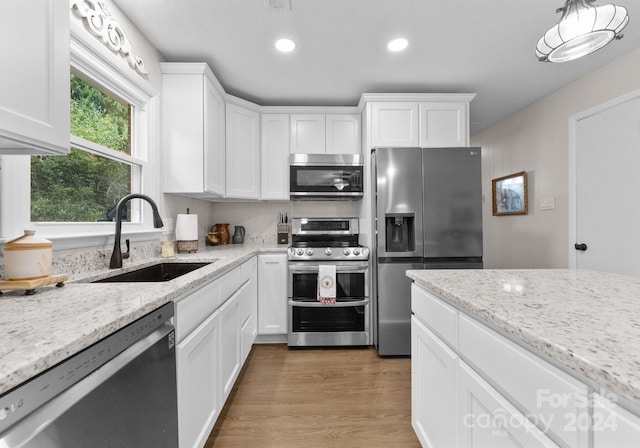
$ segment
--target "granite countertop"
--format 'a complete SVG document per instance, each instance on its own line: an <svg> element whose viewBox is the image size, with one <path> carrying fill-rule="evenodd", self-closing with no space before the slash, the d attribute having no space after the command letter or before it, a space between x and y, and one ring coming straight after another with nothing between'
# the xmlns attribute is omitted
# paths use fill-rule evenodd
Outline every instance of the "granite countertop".
<svg viewBox="0 0 640 448"><path fill-rule="evenodd" d="M640 409L640 279L592 271L559 269L555 270L424 270L407 271L407 275L419 285L435 293L459 309L487 323L513 339L554 360L568 371L572 371L580 378L584 378L628 401L632 407Z"/></svg>
<svg viewBox="0 0 640 448"><path fill-rule="evenodd" d="M51 286L39 288L35 295L25 296L23 291L3 292L0 300L0 394L4 393L168 302L178 298L192 289L213 280L261 252L286 252L286 246L255 244L245 244L239 245L207 247L194 254L181 254L171 258L157 258L134 264L126 264L124 268L117 270L106 269L70 279L61 289ZM167 282L157 283L112 283L98 284L84 283L89 280L95 280L155 263L161 261L213 261L212 264Z"/></svg>

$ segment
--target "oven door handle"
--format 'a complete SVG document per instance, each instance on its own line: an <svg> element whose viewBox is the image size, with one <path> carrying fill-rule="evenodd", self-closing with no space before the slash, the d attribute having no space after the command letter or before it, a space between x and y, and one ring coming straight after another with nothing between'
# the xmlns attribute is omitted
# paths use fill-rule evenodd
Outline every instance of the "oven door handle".
<svg viewBox="0 0 640 448"><path fill-rule="evenodd" d="M350 273L365 273L368 269L368 263L362 263L364 264L352 265L336 265L336 271L341 273L345 272ZM300 265L294 265L290 264L288 268L289 268L290 273L296 274L299 273L317 273L319 270L319 266L316 264L310 266Z"/></svg>
<svg viewBox="0 0 640 448"><path fill-rule="evenodd" d="M355 301L339 301L334 304L325 304L318 302L314 302L289 300L288 303L290 306L299 307L309 308L316 307L350 307L368 305L370 300L367 297L367 299Z"/></svg>

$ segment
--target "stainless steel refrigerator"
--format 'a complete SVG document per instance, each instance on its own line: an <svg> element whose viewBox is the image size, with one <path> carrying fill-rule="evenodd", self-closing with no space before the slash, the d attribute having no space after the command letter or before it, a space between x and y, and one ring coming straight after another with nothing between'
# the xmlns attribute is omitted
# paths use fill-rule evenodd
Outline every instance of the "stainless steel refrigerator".
<svg viewBox="0 0 640 448"><path fill-rule="evenodd" d="M410 355L411 343L410 319L411 315L410 294L411 281L404 273L412 269L478 269L483 267L481 168L481 149L476 147L452 148L376 148L372 149L373 219L375 240L373 257L374 343L380 355Z"/></svg>

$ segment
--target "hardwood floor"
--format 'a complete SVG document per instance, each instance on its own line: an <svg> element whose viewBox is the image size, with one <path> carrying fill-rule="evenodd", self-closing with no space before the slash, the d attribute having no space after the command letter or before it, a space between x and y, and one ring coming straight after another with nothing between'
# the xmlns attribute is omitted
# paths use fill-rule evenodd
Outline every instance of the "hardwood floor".
<svg viewBox="0 0 640 448"><path fill-rule="evenodd" d="M285 344L255 346L204 448L267 447L289 448L376 447L420 447L411 425L410 417L411 399L410 358L380 358L373 348L289 349Z"/></svg>

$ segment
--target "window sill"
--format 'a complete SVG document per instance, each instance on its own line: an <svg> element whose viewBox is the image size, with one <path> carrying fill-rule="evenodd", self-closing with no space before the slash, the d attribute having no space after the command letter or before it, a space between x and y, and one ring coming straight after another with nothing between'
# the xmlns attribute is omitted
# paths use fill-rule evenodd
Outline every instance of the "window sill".
<svg viewBox="0 0 640 448"><path fill-rule="evenodd" d="M82 233L61 235L51 234L47 234L46 228L40 228L40 226L36 226L36 234L40 237L45 238L51 241L53 246L53 251L76 249L92 247L99 247L114 245L114 229L108 232ZM133 242L146 241L158 239L165 233L163 229L133 229L129 230L123 227L122 234L122 243L126 238Z"/></svg>

